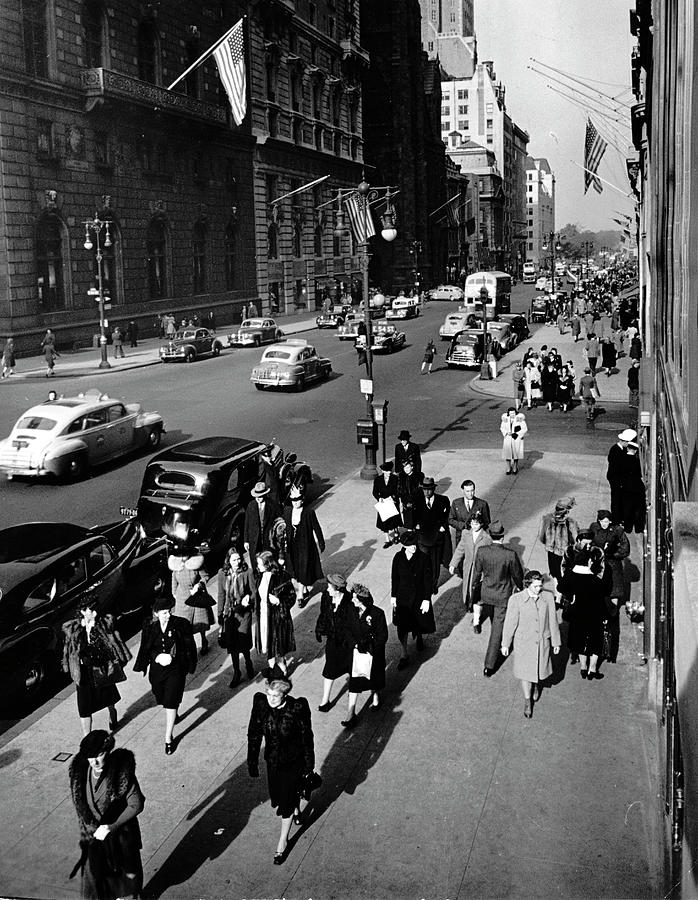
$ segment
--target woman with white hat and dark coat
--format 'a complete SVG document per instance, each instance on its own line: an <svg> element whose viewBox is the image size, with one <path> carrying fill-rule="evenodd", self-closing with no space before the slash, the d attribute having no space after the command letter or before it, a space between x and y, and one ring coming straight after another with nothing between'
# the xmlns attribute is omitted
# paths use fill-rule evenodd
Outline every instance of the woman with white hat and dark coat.
<svg viewBox="0 0 698 900"><path fill-rule="evenodd" d="M392 500L396 507L399 508L399 486L398 479L394 472L394 464L391 460L380 465L381 470L373 480L372 495L377 502L384 500ZM377 511L376 522L376 527L384 537L385 542L383 546L385 549L398 542L397 531L402 522L399 514L383 519Z"/></svg>

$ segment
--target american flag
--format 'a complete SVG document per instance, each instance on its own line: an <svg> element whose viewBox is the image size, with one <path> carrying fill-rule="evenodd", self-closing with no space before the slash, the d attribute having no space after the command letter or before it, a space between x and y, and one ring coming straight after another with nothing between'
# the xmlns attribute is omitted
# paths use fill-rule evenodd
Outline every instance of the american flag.
<svg viewBox="0 0 698 900"><path fill-rule="evenodd" d="M458 227L460 223L460 214L458 204L459 197L455 197L449 201L446 208L448 224L451 227Z"/></svg>
<svg viewBox="0 0 698 900"><path fill-rule="evenodd" d="M596 174L601 161L607 147L607 142L602 138L589 118L587 118L586 129L584 163L585 170L584 181L584 193L586 193L591 184L599 194L603 190L601 181Z"/></svg>
<svg viewBox="0 0 698 900"><path fill-rule="evenodd" d="M213 53L218 69L219 75L229 99L235 124L239 126L245 117L247 105L246 100L246 75L244 53L243 19L240 19Z"/></svg>
<svg viewBox="0 0 698 900"><path fill-rule="evenodd" d="M354 193L345 200L345 204L349 217L352 233L357 243L362 243L372 236L376 234L375 228L369 207L364 215L364 202L368 203L367 199L362 199L360 203L358 195Z"/></svg>

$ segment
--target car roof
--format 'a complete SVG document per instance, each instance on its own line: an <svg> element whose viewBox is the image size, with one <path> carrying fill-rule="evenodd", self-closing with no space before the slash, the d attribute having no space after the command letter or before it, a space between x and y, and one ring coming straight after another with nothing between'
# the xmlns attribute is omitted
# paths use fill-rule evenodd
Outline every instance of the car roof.
<svg viewBox="0 0 698 900"><path fill-rule="evenodd" d="M0 597L7 596L19 585L32 576L38 576L58 558L73 547L95 536L89 529L69 523L38 522L12 526L0 531ZM31 548L28 556L26 548Z"/></svg>
<svg viewBox="0 0 698 900"><path fill-rule="evenodd" d="M83 397L74 397L70 398L63 398L49 402L45 402L30 408L20 415L18 420L27 417L34 416L53 419L59 423L63 423L72 420L78 413L82 414L94 410L105 408L119 402L124 405L125 401L114 398L107 398L103 399Z"/></svg>
<svg viewBox="0 0 698 900"><path fill-rule="evenodd" d="M253 327L260 326L267 320L263 318L252 318L248 319L245 319L242 325L249 327Z"/></svg>
<svg viewBox="0 0 698 900"><path fill-rule="evenodd" d="M265 446L263 442L242 438L223 436L213 436L193 440L180 443L156 455L149 464L172 462L200 463L204 465L215 465L237 456L243 456L251 452L261 449Z"/></svg>

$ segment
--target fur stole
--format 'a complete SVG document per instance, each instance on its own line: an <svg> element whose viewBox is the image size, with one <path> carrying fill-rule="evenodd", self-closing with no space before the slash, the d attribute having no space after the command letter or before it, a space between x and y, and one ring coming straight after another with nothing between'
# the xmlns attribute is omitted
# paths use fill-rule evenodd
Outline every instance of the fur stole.
<svg viewBox="0 0 698 900"><path fill-rule="evenodd" d="M105 772L103 776L107 784L105 815L113 803L126 797L135 779L135 757L132 751L125 748L118 748L111 751L105 761ZM101 822L96 819L87 801L86 784L89 766L87 759L78 753L70 763L69 772L70 785L72 798L79 821L81 840L89 840Z"/></svg>
<svg viewBox="0 0 698 900"><path fill-rule="evenodd" d="M118 632L115 627L114 618L110 613L97 617L93 630L94 638L108 652L112 659L123 666L132 658L132 654ZM62 664L63 670L68 673L75 684L79 684L81 672L80 665L80 658L82 649L81 638L85 631L78 618L65 622L62 627L64 638Z"/></svg>
<svg viewBox="0 0 698 900"><path fill-rule="evenodd" d="M579 529L576 521L566 516L562 519L556 519L555 515L551 513L543 516L538 538L548 551L562 557L575 540Z"/></svg>
<svg viewBox="0 0 698 900"><path fill-rule="evenodd" d="M168 558L168 567L170 571L178 572L184 569L193 571L197 571L202 568L204 561L203 556L199 554L187 557L183 557L172 554Z"/></svg>

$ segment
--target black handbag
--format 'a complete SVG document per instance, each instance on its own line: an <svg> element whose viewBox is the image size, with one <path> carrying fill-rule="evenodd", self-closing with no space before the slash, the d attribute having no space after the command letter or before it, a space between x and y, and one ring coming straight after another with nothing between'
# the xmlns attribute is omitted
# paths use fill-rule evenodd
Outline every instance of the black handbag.
<svg viewBox="0 0 698 900"><path fill-rule="evenodd" d="M310 771L303 775L301 783L301 795L306 801L310 800L311 793L322 785L323 778L315 771Z"/></svg>
<svg viewBox="0 0 698 900"><path fill-rule="evenodd" d="M211 608L216 605L214 599L212 598L203 582L199 582L197 586L197 590L186 599L185 605L192 608L203 609Z"/></svg>
<svg viewBox="0 0 698 900"><path fill-rule="evenodd" d="M92 675L95 688L102 688L122 682L126 680L126 675L120 663L109 659L107 662L92 666Z"/></svg>

